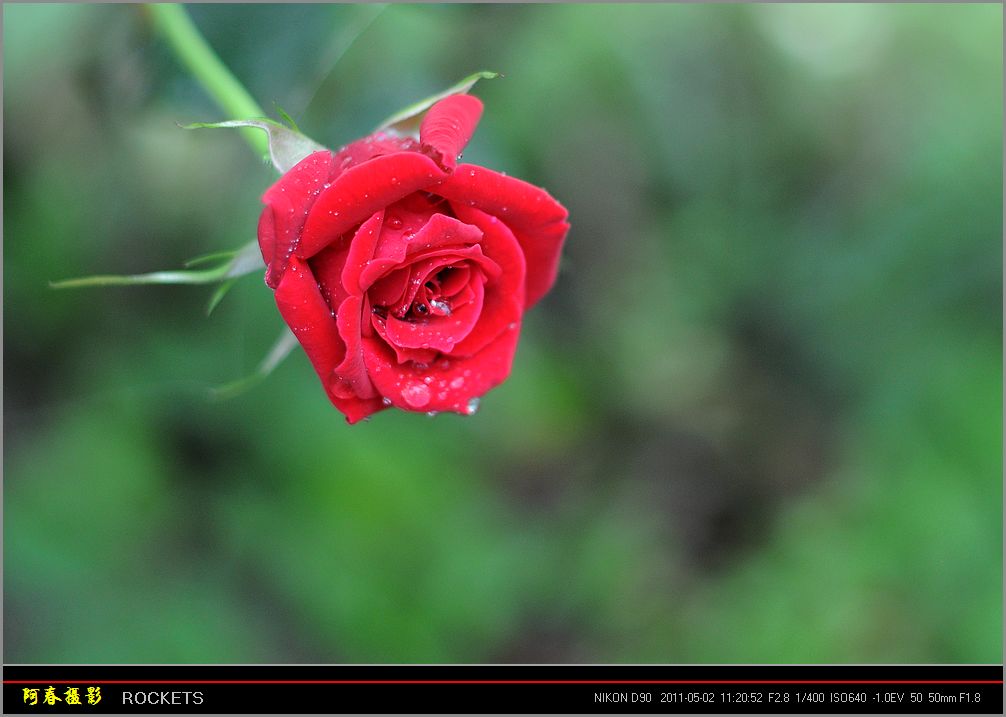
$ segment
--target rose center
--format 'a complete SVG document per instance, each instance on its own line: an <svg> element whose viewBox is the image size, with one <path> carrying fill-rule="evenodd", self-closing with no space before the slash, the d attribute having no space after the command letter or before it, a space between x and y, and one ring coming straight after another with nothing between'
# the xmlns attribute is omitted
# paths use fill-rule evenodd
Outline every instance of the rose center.
<svg viewBox="0 0 1006 717"><path fill-rule="evenodd" d="M399 319L415 321L424 321L431 317L439 317L450 316L452 311L452 303L450 298L444 295L444 283L449 280L451 273L454 272L454 267L444 267L431 276L419 287L410 303L402 306L392 313Z"/></svg>

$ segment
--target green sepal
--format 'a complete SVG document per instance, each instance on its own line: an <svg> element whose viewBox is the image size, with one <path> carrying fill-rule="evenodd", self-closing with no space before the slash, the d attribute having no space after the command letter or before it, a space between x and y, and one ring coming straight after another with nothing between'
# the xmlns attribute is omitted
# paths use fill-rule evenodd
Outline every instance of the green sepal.
<svg viewBox="0 0 1006 717"><path fill-rule="evenodd" d="M82 288L100 286L122 286L160 284L208 284L235 278L260 270L264 267L257 242L253 241L238 250L200 257L189 262L188 266L204 263L223 257L230 259L216 267L207 269L163 271L133 275L100 275L50 282L50 287L57 289Z"/></svg>
<svg viewBox="0 0 1006 717"><path fill-rule="evenodd" d="M228 251L216 252L196 257L185 262L184 266L188 269L194 266L214 262L223 259L231 259L241 250L230 250Z"/></svg>
<svg viewBox="0 0 1006 717"><path fill-rule="evenodd" d="M384 131L402 135L418 136L418 131L424 114L433 104L450 95L467 93L480 79L493 79L504 76L498 72L480 71L466 77L448 89L419 101L392 115L385 120L377 127L376 131Z"/></svg>
<svg viewBox="0 0 1006 717"><path fill-rule="evenodd" d="M290 128L299 133L302 132L295 121L278 103L274 102L273 105L276 112L281 118Z"/></svg>
<svg viewBox="0 0 1006 717"><path fill-rule="evenodd" d="M230 399L250 389L268 377L272 372L292 351L298 344L296 337L289 329L285 328L254 373L223 385L211 389L211 397L218 400Z"/></svg>
<svg viewBox="0 0 1006 717"><path fill-rule="evenodd" d="M207 303L205 312L207 316L210 316L216 307L236 282L238 277L234 277L225 280L215 288Z"/></svg>
<svg viewBox="0 0 1006 717"><path fill-rule="evenodd" d="M253 127L265 131L268 136L270 157L275 168L284 174L310 154L328 149L298 131L273 120L262 119L233 120L214 123L194 123L187 125L179 125L184 129Z"/></svg>

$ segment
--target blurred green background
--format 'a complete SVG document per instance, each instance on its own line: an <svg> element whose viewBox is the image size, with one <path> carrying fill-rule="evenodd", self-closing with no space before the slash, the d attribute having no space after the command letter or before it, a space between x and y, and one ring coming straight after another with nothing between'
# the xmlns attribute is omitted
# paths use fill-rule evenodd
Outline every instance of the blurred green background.
<svg viewBox="0 0 1006 717"><path fill-rule="evenodd" d="M4 659L8 662L993 662L1002 661L1002 6L993 5L601 5L191 6L191 17L264 107L279 103L313 138L335 147L364 134L391 112L482 68L507 75L476 87L487 111L465 158L545 186L570 209L572 227L557 288L529 314L511 379L486 396L475 418L385 412L353 428L331 407L299 349L261 386L229 401L210 401L208 389L252 372L283 326L260 277L244 278L207 319L208 287L141 287L53 291L48 281L95 273L133 273L178 267L191 256L238 247L254 237L261 193L276 179L234 132L179 130L176 123L225 119L157 37L142 6L4 5Z"/></svg>

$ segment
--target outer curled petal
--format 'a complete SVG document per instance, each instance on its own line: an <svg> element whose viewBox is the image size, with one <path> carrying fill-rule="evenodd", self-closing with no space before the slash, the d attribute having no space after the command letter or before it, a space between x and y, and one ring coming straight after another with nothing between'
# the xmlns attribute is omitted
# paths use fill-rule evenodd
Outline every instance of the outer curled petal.
<svg viewBox="0 0 1006 717"><path fill-rule="evenodd" d="M275 292L276 303L283 318L299 341L319 376L326 385L334 369L344 359L345 347L328 304L322 296L315 278L310 268L306 263L294 256L290 258L290 264Z"/></svg>
<svg viewBox="0 0 1006 717"><path fill-rule="evenodd" d="M467 204L497 217L511 229L524 252L527 266L526 289L526 309L535 304L553 285L557 274L560 250L569 228L567 221L568 211L545 191L526 182L480 167L465 164L460 166L434 191L458 204Z"/></svg>
<svg viewBox="0 0 1006 717"><path fill-rule="evenodd" d="M427 151L431 150L438 164L447 171L452 171L457 163L457 158L472 136L481 116L483 109L483 103L475 97L465 94L457 94L446 97L434 104L427 112L420 126L420 142Z"/></svg>
<svg viewBox="0 0 1006 717"><path fill-rule="evenodd" d="M372 385L366 377L358 382L359 374L352 371L363 370L362 354L358 337L351 345L354 352L348 353L340 332L340 328L321 293L308 265L294 255L275 293L276 302L282 316L300 343L320 378L331 401L346 417L351 424L387 407L374 395ZM351 307L346 307L346 324L353 322ZM343 378L336 369L348 371ZM360 300L352 298L343 303Z"/></svg>
<svg viewBox="0 0 1006 717"><path fill-rule="evenodd" d="M304 259L312 256L343 234L378 211L412 193L435 185L446 175L428 156L415 152L401 152L378 157L344 171L318 197L305 223L299 244L295 249L296 254Z"/></svg>
<svg viewBox="0 0 1006 717"><path fill-rule="evenodd" d="M287 265L289 257L299 243L305 221L323 187L338 170L332 154L326 150L309 155L280 178L263 196L262 200L267 205L261 216L258 229L259 244L267 267L266 282L273 289L278 286Z"/></svg>

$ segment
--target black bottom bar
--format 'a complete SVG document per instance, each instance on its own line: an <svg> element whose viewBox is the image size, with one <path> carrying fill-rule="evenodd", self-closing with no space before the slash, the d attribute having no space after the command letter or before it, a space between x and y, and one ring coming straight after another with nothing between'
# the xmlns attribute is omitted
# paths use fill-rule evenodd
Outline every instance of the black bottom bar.
<svg viewBox="0 0 1006 717"><path fill-rule="evenodd" d="M1001 714L1003 710L1003 667L999 666L425 666L12 666L4 666L4 713L292 713L717 713L758 714L762 713Z"/></svg>

